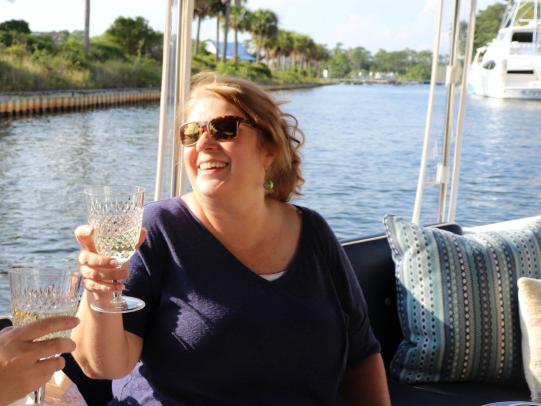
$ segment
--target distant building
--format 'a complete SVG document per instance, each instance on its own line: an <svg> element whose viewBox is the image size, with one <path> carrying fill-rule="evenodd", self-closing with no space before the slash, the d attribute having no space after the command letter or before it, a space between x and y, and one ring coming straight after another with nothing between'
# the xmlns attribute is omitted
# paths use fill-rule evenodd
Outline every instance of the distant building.
<svg viewBox="0 0 541 406"><path fill-rule="evenodd" d="M249 54L243 44L240 41L238 44L238 56L239 60L244 61L251 62L255 61L255 56ZM226 59L230 60L234 58L234 42L227 42L227 50ZM205 43L205 49L212 54L216 54L216 49L215 42L211 40L207 40ZM218 48L219 46L219 54L221 58L223 46L223 42L220 42Z"/></svg>
<svg viewBox="0 0 541 406"><path fill-rule="evenodd" d="M392 80L396 80L398 76L395 72L374 72L376 73L371 72L370 75L376 80L388 80L386 81Z"/></svg>

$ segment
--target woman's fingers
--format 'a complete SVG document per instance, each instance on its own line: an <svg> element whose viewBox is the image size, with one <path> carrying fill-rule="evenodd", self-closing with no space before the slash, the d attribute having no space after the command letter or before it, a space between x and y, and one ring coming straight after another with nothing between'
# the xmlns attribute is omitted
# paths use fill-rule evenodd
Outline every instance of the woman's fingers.
<svg viewBox="0 0 541 406"><path fill-rule="evenodd" d="M87 250L83 250L79 252L78 261L80 265L87 265L91 267L106 268L114 269L118 267L118 263L114 259L110 257L99 255L91 251Z"/></svg>
<svg viewBox="0 0 541 406"><path fill-rule="evenodd" d="M43 336L56 332L71 329L75 327L79 324L79 318L68 316L62 316L60 317L53 317L40 320L12 330L9 332L15 334L23 341L32 341Z"/></svg>
<svg viewBox="0 0 541 406"><path fill-rule="evenodd" d="M126 267L118 268L113 268L93 267L86 265L80 265L79 269L84 279L87 279L95 281L103 281L122 280L128 278L128 271Z"/></svg>
<svg viewBox="0 0 541 406"><path fill-rule="evenodd" d="M64 353L71 352L76 348L75 343L69 338L60 337L47 340L40 341L36 341L31 344L31 348L28 353L32 358L37 360L50 357L55 355Z"/></svg>
<svg viewBox="0 0 541 406"><path fill-rule="evenodd" d="M93 252L96 252L96 248L92 239L93 227L89 225L79 225L75 230L75 236L77 240L83 249Z"/></svg>
<svg viewBox="0 0 541 406"><path fill-rule="evenodd" d="M96 293L109 293L115 291L119 291L123 290L124 286L122 282L106 281L101 280L99 281L94 281L90 279L85 279L84 282L85 290Z"/></svg>

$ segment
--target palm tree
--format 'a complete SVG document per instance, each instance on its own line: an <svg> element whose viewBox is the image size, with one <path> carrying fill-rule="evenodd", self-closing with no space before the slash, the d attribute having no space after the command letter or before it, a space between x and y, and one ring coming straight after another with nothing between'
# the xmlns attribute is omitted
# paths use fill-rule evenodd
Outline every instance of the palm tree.
<svg viewBox="0 0 541 406"><path fill-rule="evenodd" d="M256 54L256 63L259 63L260 59L261 49L265 44L265 40L276 36L278 29L278 19L275 13L270 10L260 9L253 13L250 22L250 31L254 38L253 38L257 49Z"/></svg>
<svg viewBox="0 0 541 406"><path fill-rule="evenodd" d="M229 19L230 16L231 0L222 0L223 7L224 21L224 43L222 51L222 62L225 63L226 61L228 42L227 44L228 39Z"/></svg>
<svg viewBox="0 0 541 406"><path fill-rule="evenodd" d="M219 59L219 41L220 21L220 17L224 10L224 4L222 0L210 0L209 13L208 15L212 17L216 17L216 45L215 62L217 63Z"/></svg>
<svg viewBox="0 0 541 406"><path fill-rule="evenodd" d="M209 16L211 4L211 0L196 0L194 4L194 14L197 18L196 42L195 45L195 54L197 55L199 51L200 35L201 22L205 17Z"/></svg>
<svg viewBox="0 0 541 406"><path fill-rule="evenodd" d="M85 0L85 16L84 37L84 51L86 55L88 55L90 46L89 34L90 12L90 0Z"/></svg>
<svg viewBox="0 0 541 406"><path fill-rule="evenodd" d="M279 30L277 37L277 49L278 47L277 53L280 59L279 65L282 70L286 70L286 62L292 54L294 42L293 37L293 33L289 31Z"/></svg>
<svg viewBox="0 0 541 406"><path fill-rule="evenodd" d="M234 30L234 58L235 62L238 62L238 32L244 32L247 28L247 22L249 18L249 11L243 7L240 3L247 0L235 0L235 4L230 8L229 19L229 27Z"/></svg>

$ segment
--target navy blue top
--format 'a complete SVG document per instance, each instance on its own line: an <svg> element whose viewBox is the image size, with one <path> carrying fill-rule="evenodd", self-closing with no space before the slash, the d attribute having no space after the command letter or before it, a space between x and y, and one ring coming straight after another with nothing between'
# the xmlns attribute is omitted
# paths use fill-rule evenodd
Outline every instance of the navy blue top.
<svg viewBox="0 0 541 406"><path fill-rule="evenodd" d="M380 349L369 325L365 300L345 253L327 224L320 215L309 209L298 207L302 214L302 228L297 252L283 275L272 283L255 274L231 254L198 220L180 198L174 198L146 205L143 222L149 233L145 242L130 262L130 278L126 283L126 294L142 298L147 304L143 310L124 315L124 328L144 339L141 360L129 375L112 383L115 400L132 405L147 404L206 405L334 405L339 403L339 389L346 366L352 366Z"/></svg>

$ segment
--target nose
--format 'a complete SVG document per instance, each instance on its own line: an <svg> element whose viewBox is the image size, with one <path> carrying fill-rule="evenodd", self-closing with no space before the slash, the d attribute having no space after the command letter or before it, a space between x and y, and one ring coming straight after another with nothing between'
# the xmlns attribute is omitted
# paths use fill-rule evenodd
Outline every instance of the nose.
<svg viewBox="0 0 541 406"><path fill-rule="evenodd" d="M206 126L202 128L202 133L199 138L196 144L196 148L199 150L206 150L210 149L215 148L218 144L214 137L212 137L208 130L208 126Z"/></svg>

